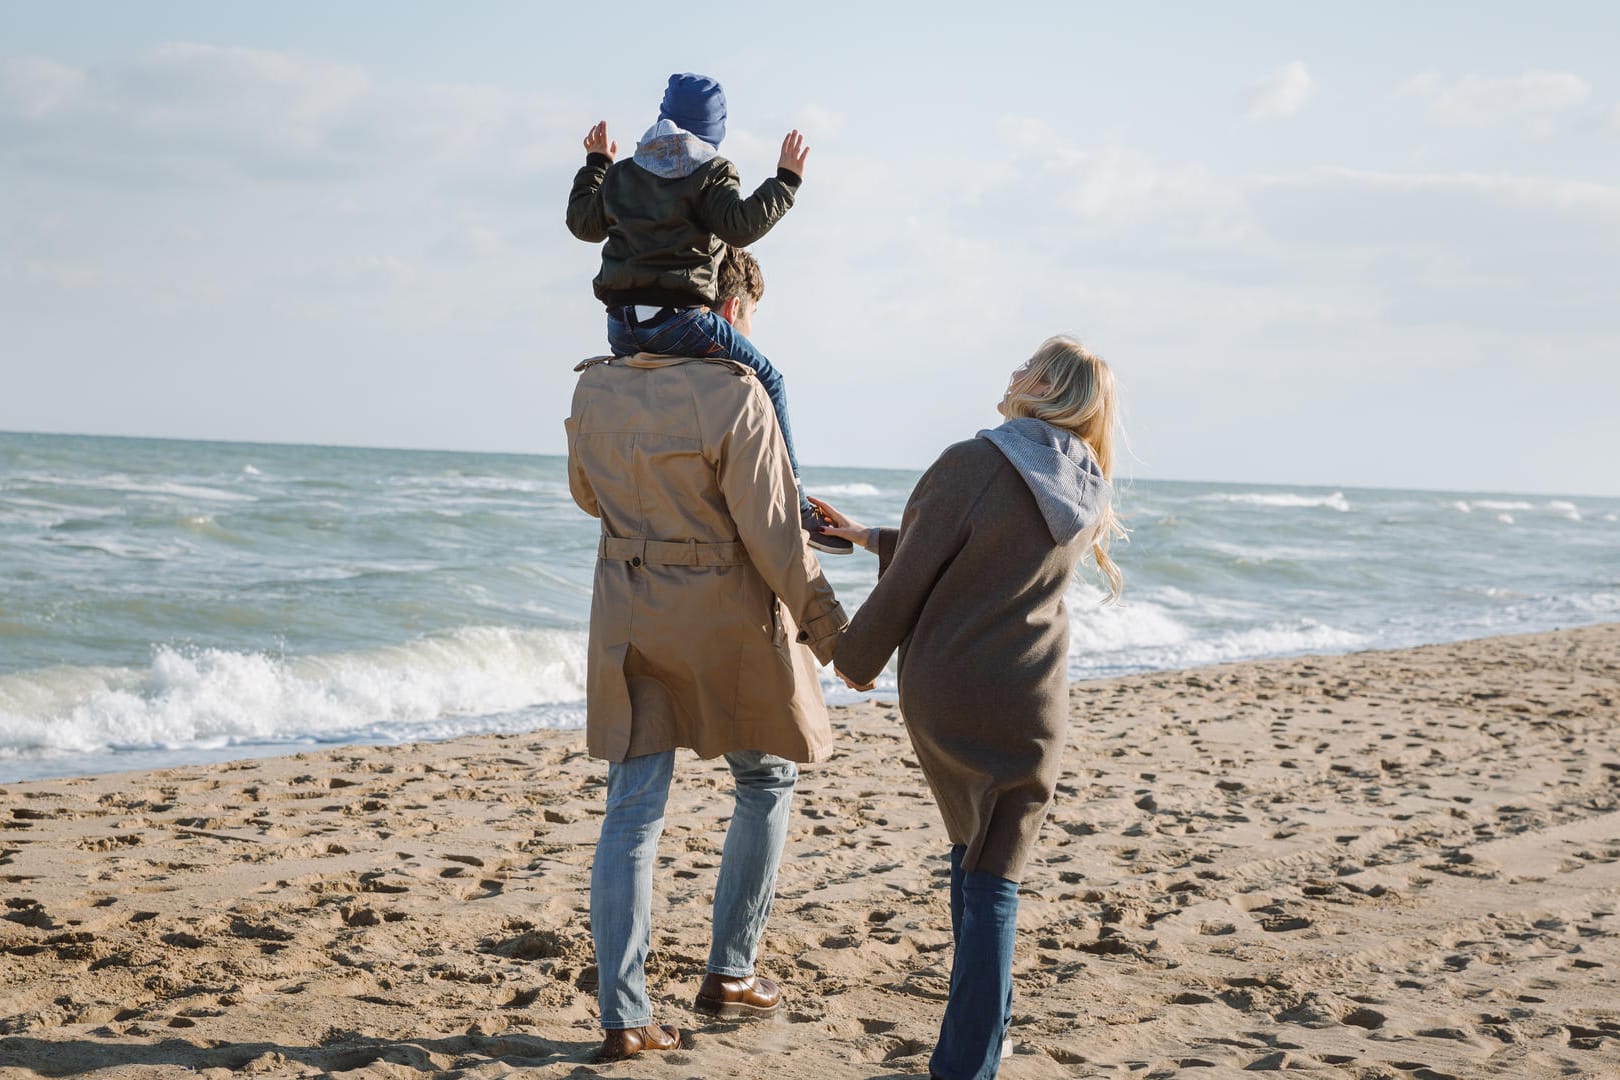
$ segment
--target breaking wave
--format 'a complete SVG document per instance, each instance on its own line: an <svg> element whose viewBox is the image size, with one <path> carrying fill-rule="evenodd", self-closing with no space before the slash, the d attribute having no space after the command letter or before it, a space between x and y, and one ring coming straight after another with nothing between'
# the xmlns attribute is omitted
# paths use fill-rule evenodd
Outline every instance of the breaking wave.
<svg viewBox="0 0 1620 1080"><path fill-rule="evenodd" d="M307 741L412 741L480 731L578 726L582 710L567 707L584 699L586 635L576 631L472 627L399 645L363 651L292 658L216 649L157 648L148 668L64 667L0 676L0 759L123 750L199 748Z"/></svg>

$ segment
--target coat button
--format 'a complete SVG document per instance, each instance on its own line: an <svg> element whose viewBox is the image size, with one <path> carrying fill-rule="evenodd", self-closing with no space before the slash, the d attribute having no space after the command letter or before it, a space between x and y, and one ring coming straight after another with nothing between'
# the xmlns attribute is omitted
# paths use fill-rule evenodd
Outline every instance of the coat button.
<svg viewBox="0 0 1620 1080"><path fill-rule="evenodd" d="M642 563L642 559L638 556L632 558L631 563L632 567L639 567Z"/></svg>
<svg viewBox="0 0 1620 1080"><path fill-rule="evenodd" d="M803 642L807 642L810 640L810 636L807 630L800 630L797 637L798 641Z"/></svg>

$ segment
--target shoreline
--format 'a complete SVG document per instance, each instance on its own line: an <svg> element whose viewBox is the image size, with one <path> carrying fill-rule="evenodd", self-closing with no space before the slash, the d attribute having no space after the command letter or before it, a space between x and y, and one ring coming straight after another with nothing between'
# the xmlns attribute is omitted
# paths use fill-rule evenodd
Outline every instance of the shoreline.
<svg viewBox="0 0 1620 1080"><path fill-rule="evenodd" d="M7 786L165 772L178 769L222 767L244 762L319 754L369 747L406 747L442 745L495 736L526 737L564 736L584 731L583 722L577 727L541 727L519 732L472 732L428 740L391 740L383 738L320 741L312 738L282 742L242 743L220 747L148 748L46 757L2 759L9 764L24 760L46 769L41 775L0 776L0 791ZM1606 626L1620 626L1620 621L1601 621L1542 630L1394 646L1375 646L1343 652L1311 651L1166 668L1070 678L1072 688L1117 681L1213 670L1248 664L1403 652L1411 650L1461 645L1594 629ZM855 700L842 700L854 694L839 685L822 685L831 710L858 709L874 702L892 702L896 694L893 686L859 695ZM156 760L76 772L72 766L99 758L115 758L123 754ZM584 710L585 700L549 703L544 707ZM51 767L50 762L63 762L65 772ZM177 760L161 760L170 755Z"/></svg>
<svg viewBox="0 0 1620 1080"><path fill-rule="evenodd" d="M532 1077L924 1077L950 969L942 826L907 746L892 697L834 709L838 753L803 772L760 971L784 981L789 1016L760 1024L709 1023L688 1008L706 957L708 902L730 797L724 766L681 754L659 861L649 982L661 1019L683 1028L683 1050L599 1067L586 899L605 769L585 755L579 729L392 745L350 745L216 764L0 784L0 1074L125 1078L238 1069L262 1075L411 1076L429 1068L482 1079L522 1067ZM1248 661L1076 683L1059 795L1022 891L1009 1080L1085 1075L1208 1078L1283 1067L1323 1076L1555 1077L1620 1071L1620 622L1404 649Z"/></svg>

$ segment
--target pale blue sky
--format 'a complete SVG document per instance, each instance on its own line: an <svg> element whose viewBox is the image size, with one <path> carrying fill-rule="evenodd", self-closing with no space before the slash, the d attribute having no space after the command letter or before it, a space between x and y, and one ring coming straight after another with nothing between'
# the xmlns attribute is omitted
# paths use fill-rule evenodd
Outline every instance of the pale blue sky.
<svg viewBox="0 0 1620 1080"><path fill-rule="evenodd" d="M990 423L1005 377L1049 332L1073 331L1113 362L1124 386L1137 477L1618 494L1620 477L1620 83L1611 72L1620 6L1605 4L877 5L736 6L681 26L663 5L618 4L613 24L574 4L0 3L0 429L559 452L573 361L602 349L601 311L588 292L597 252L567 235L561 213L585 128L604 117L624 150L651 119L670 71L702 70L725 83L731 112L725 146L749 186L769 173L783 131L805 129L813 150L799 206L756 248L769 282L755 338L788 377L801 456L809 464L923 465L944 445Z"/></svg>

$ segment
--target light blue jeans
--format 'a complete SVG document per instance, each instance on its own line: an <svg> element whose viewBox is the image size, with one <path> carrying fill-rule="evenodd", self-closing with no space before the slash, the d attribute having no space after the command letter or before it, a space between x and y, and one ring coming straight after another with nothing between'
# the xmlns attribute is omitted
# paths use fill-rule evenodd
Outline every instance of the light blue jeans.
<svg viewBox="0 0 1620 1080"><path fill-rule="evenodd" d="M645 962L650 946L653 873L657 844L662 831L675 754L669 750L609 764L606 812L592 868L591 919L598 970L598 998L602 1029L640 1028L653 1022L645 984ZM790 761L757 751L742 751L724 755L735 779L735 808L726 836L713 906L711 951L707 971L729 977L752 976L758 945L774 899L775 882L785 840L797 767Z"/></svg>

